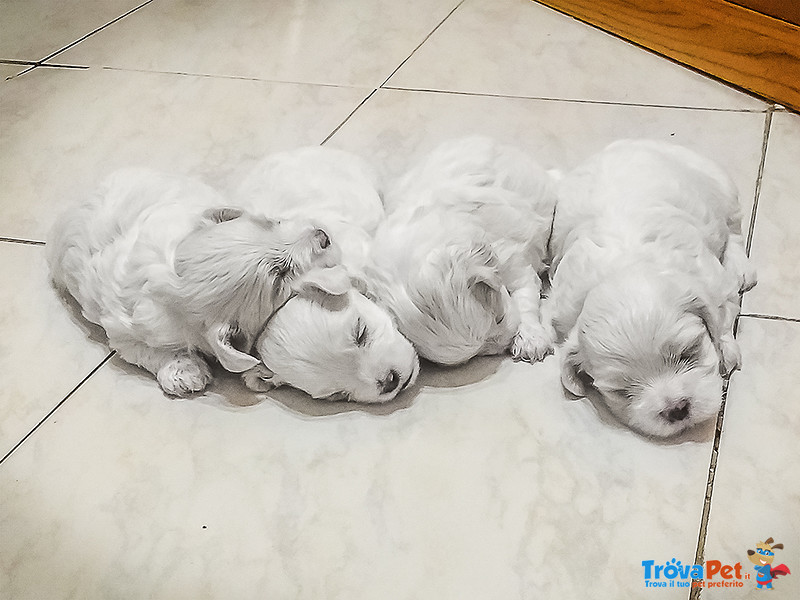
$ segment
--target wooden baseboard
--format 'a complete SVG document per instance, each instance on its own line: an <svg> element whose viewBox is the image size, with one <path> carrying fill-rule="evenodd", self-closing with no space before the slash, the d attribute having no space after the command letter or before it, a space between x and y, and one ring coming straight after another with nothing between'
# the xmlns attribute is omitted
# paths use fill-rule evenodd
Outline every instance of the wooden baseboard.
<svg viewBox="0 0 800 600"><path fill-rule="evenodd" d="M800 27L722 0L579 0L533 0L609 32L769 100L800 112Z"/></svg>

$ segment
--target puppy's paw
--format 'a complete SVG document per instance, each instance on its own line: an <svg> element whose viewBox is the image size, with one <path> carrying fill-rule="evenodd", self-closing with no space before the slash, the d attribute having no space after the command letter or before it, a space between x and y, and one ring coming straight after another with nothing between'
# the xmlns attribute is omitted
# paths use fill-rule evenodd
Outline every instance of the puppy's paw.
<svg viewBox="0 0 800 600"><path fill-rule="evenodd" d="M182 354L175 357L160 368L157 374L157 380L164 392L170 395L181 397L204 390L213 378L205 360L199 356Z"/></svg>
<svg viewBox="0 0 800 600"><path fill-rule="evenodd" d="M736 278L738 285L738 290L740 294L748 291L756 285L757 281L757 274L755 268L746 254L741 236L734 236L729 239L727 248L722 262L727 272Z"/></svg>
<svg viewBox="0 0 800 600"><path fill-rule="evenodd" d="M553 334L538 322L534 323L522 323L513 340L511 348L511 354L515 360L522 360L530 362L536 362L542 360L547 356L553 352L555 338Z"/></svg>
<svg viewBox="0 0 800 600"><path fill-rule="evenodd" d="M755 268L749 265L748 264L740 275L739 280L739 292L744 293L753 288L757 283L757 273Z"/></svg>
<svg viewBox="0 0 800 600"><path fill-rule="evenodd" d="M240 374L247 389L257 392L265 392L269 391L278 385L275 380L274 375L265 365L260 364Z"/></svg>
<svg viewBox="0 0 800 600"><path fill-rule="evenodd" d="M741 367L741 353L738 344L734 338L731 336L720 340L720 350L721 354L720 361L720 373L725 377Z"/></svg>

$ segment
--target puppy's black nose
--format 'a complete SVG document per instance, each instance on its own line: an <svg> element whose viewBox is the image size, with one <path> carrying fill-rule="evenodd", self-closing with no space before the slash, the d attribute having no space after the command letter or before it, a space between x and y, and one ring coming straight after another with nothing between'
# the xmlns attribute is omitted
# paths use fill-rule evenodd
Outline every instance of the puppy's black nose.
<svg viewBox="0 0 800 600"><path fill-rule="evenodd" d="M681 398L675 405L664 413L665 418L671 423L673 423L684 420L689 416L690 406L690 400L687 398Z"/></svg>
<svg viewBox="0 0 800 600"><path fill-rule="evenodd" d="M322 249L328 248L330 245L330 239L328 235L324 230L320 229L316 229L314 233L314 238Z"/></svg>
<svg viewBox="0 0 800 600"><path fill-rule="evenodd" d="M379 386L382 394L387 394L392 392L397 389L400 383L400 377L396 370L392 370L379 382Z"/></svg>

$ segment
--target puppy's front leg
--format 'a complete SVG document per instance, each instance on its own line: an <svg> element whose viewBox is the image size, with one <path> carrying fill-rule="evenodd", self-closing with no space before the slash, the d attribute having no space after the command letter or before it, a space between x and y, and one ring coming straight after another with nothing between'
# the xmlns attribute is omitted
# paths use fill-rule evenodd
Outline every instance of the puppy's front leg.
<svg viewBox="0 0 800 600"><path fill-rule="evenodd" d="M127 343L112 344L122 358L128 362L138 365L154 374L162 390L169 395L181 397L204 390L211 381L212 377L209 367L203 357L189 350L175 351L159 348L150 347L144 344Z"/></svg>
<svg viewBox="0 0 800 600"><path fill-rule="evenodd" d="M533 362L541 360L552 352L555 338L552 328L549 324L543 324L541 320L541 280L535 270L530 265L518 270L518 275L515 286L510 289L510 296L519 313L520 319L520 324L512 343L511 350L512 356L517 359Z"/></svg>

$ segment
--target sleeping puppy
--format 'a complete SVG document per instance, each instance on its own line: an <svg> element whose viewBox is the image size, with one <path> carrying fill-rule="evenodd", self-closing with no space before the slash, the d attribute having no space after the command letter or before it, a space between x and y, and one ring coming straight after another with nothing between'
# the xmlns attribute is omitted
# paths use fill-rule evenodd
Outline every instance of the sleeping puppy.
<svg viewBox="0 0 800 600"><path fill-rule="evenodd" d="M308 220L276 221L229 206L214 190L196 181L142 169L126 169L110 175L87 202L66 212L52 229L47 246L50 269L55 284L70 293L80 305L85 318L105 328L110 346L125 360L152 372L165 392L178 397L205 389L212 377L203 355L215 357L228 371L241 372L259 363L247 353L267 318L294 292L307 288L338 288L343 275L338 269L324 269L337 263L341 254L324 231Z"/></svg>
<svg viewBox="0 0 800 600"><path fill-rule="evenodd" d="M532 361L540 360L552 350L553 338L540 322L540 273L544 270L546 249L555 201L554 185L550 176L520 150L480 137L453 140L440 146L396 182L385 199L390 214L377 231L372 256L375 268L370 271L369 282L380 302L394 314L401 332L413 343L422 357L449 366L465 362L477 355L500 354L509 350L515 358Z"/></svg>
<svg viewBox="0 0 800 600"><path fill-rule="evenodd" d="M739 305L739 294L751 288L756 281L743 247L740 212L735 186L717 165L687 149L656 141L617 141L566 176L560 184L552 238L551 292L544 311L565 341L562 354L562 382L566 389L578 396L585 395L587 384L593 384L616 417L632 428L651 436L668 437L716 415L721 401L723 377L740 365L740 353L732 332Z"/></svg>
<svg viewBox="0 0 800 600"><path fill-rule="evenodd" d="M411 344L400 334L388 313L362 294L365 290L364 273L374 230L384 215L376 176L365 162L352 154L325 147L310 147L268 156L262 160L244 181L238 193L239 201L259 212L290 218L314 218L341 244L342 262L351 279L343 286L308 286L286 302L268 322L256 343L256 350L263 363L243 375L246 386L256 391L265 391L280 385L291 385L317 398L373 403L389 401L415 381L419 368L417 356Z"/></svg>

